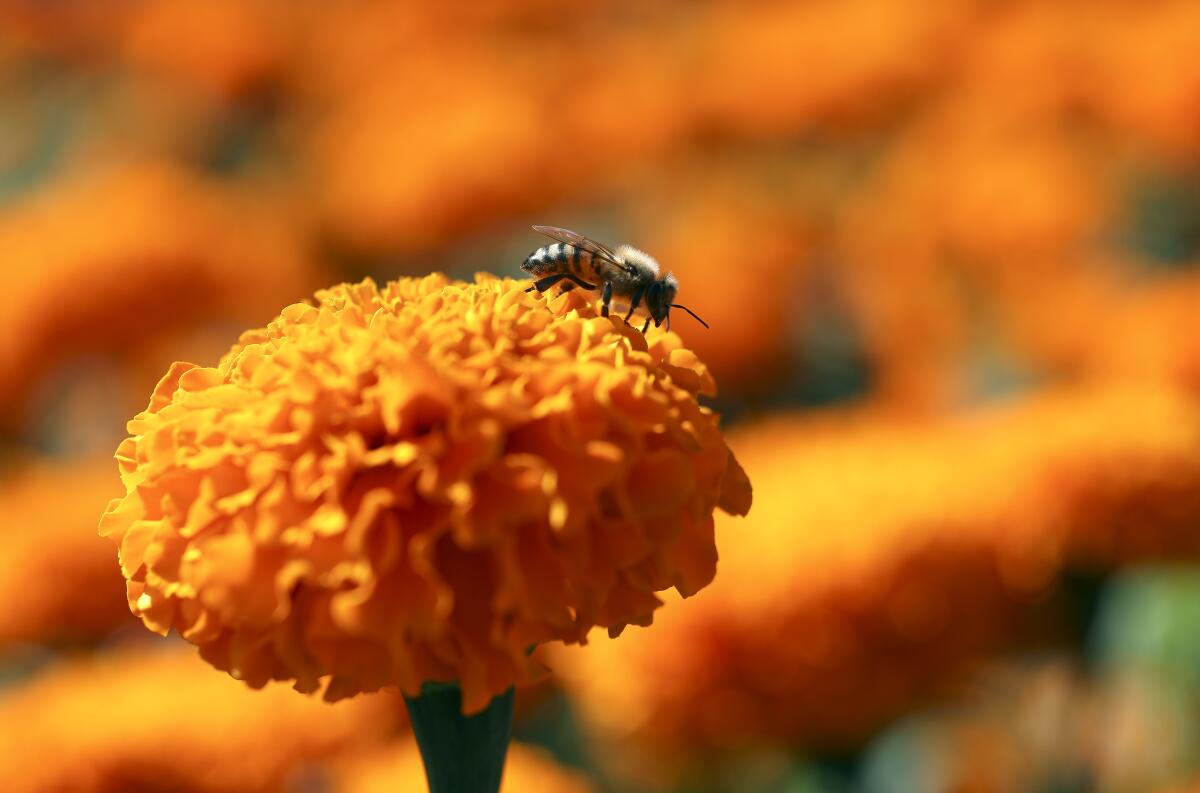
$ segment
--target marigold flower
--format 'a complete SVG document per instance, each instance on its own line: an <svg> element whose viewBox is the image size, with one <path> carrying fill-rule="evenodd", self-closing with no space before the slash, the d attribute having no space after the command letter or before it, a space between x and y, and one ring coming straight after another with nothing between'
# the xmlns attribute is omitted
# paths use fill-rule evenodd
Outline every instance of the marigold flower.
<svg viewBox="0 0 1200 793"><path fill-rule="evenodd" d="M425 773L416 744L411 741L402 746L392 746L346 762L333 776L332 793L393 793L397 791L417 791L425 788ZM500 793L593 793L596 789L583 775L559 765L549 754L542 750L514 743L510 746Z"/></svg>
<svg viewBox="0 0 1200 793"><path fill-rule="evenodd" d="M735 531L719 531L722 566L718 580L689 604L668 608L654 630L555 654L556 663L594 736L622 747L608 755L664 772L682 753L737 749L748 744L845 746L929 695L974 661L1019 639L1030 618L1029 602L1045 593L1072 560L1099 567L1194 552L1200 548L1194 527L1200 514L1200 416L1193 401L1176 390L1154 386L1049 394L960 418L900 425L887 415L852 419L778 419L736 434L730 442L756 474L756 512Z"/></svg>
<svg viewBox="0 0 1200 793"><path fill-rule="evenodd" d="M301 697L280 686L257 693L215 673L186 648L148 648L144 646L123 648L89 660L63 663L22 684L6 689L0 701L0 777L7 793L127 793L132 790L176 790L197 793L281 791L284 778L299 764L318 760L353 747L367 749L395 731L403 716L398 698L385 695L366 697L332 706Z"/></svg>
<svg viewBox="0 0 1200 793"><path fill-rule="evenodd" d="M456 43L395 62L374 65L392 76L343 95L308 132L306 149L317 184L313 191L322 220L339 241L371 252L397 247L420 250L435 247L466 228L479 227L489 218L504 217L521 208L545 205L555 193L553 183L570 177L550 172L553 164L547 146L547 129L527 82L512 67L481 56L477 45ZM416 70L428 76L419 82L404 78ZM457 50L447 59L447 46Z"/></svg>
<svg viewBox="0 0 1200 793"><path fill-rule="evenodd" d="M118 169L84 170L26 196L0 216L0 261L11 262L0 295L0 406L6 422L15 422L21 414L13 409L39 377L73 355L98 352L125 356L150 344L148 337L218 319L245 320L305 294L315 275L295 231L282 215L235 191L224 190L183 170L159 164L141 164Z"/></svg>
<svg viewBox="0 0 1200 793"><path fill-rule="evenodd" d="M1082 89L1088 93L1091 107L1099 111L1119 134L1184 167L1195 161L1200 126L1195 110L1200 68L1194 60L1183 55L1200 47L1200 9L1186 0L1169 0L1153 4L1119 3L1108 5L1087 28L1089 35L1082 41L1089 54L1089 77Z"/></svg>
<svg viewBox="0 0 1200 793"><path fill-rule="evenodd" d="M1102 265L1086 247L1110 217L1112 199L1104 188L1101 170L1080 153L1079 140L1058 128L1026 119L1003 119L981 112L972 101L960 101L926 114L891 148L866 189L856 192L837 221L836 248L847 264L842 276L876 372L877 391L895 401L921 406L954 404L960 396L971 342L978 342L978 304L962 299L965 282L997 318L991 332L1020 351L1022 360L1060 374L1081 358L1072 329L1089 327L1102 320L1119 288L1107 262ZM929 169L935 159L942 167Z"/></svg>
<svg viewBox="0 0 1200 793"><path fill-rule="evenodd" d="M1127 382L1164 381L1174 383L1200 396L1200 335L1194 333L1197 309L1200 304L1200 275L1187 273L1156 279L1140 289L1129 292L1093 334L1103 342L1092 344L1090 366L1098 375Z"/></svg>
<svg viewBox="0 0 1200 793"><path fill-rule="evenodd" d="M288 8L271 2L242 3L231 0L217 0L197 6L177 0L158 0L137 7L125 30L121 44L124 55L136 70L166 76L174 85L198 88L204 93L219 98L233 98L246 95L263 86L281 64Z"/></svg>
<svg viewBox="0 0 1200 793"><path fill-rule="evenodd" d="M523 291L526 283L481 276L468 285L436 275L377 286L371 280L318 292L314 305L293 304L264 329L248 331L215 369L177 362L165 376L116 453L127 493L110 504L100 530L118 543L131 608L151 630L164 634L173 626L215 665L257 687L270 680L294 680L297 690L313 692L329 677L329 700L394 684L415 696L424 681L459 681L465 712L480 710L495 695L535 675L528 648L550 640L581 642L594 625L618 634L627 623L646 625L661 602L653 593L673 586L685 597L706 586L714 575L713 509L744 515L750 504L749 484L724 442L714 414L696 401L715 387L704 365L672 334L654 331L645 337L619 319L599 318L593 301L570 292L549 303Z"/></svg>
<svg viewBox="0 0 1200 793"><path fill-rule="evenodd" d="M737 3L713 3L696 15L706 50L699 54L695 89L680 92L698 105L705 119L750 137L793 133L819 122L836 123L874 121L938 73L930 53L953 50L942 46L961 34L960 12L951 4L915 9L876 0L858 0L821 9L803 4L784 3L749 6ZM810 67L815 62L824 65L817 75Z"/></svg>
<svg viewBox="0 0 1200 793"><path fill-rule="evenodd" d="M118 34L129 16L127 6L102 8L76 4L51 6L35 3L5 3L0 6L0 31L6 49L15 44L20 52L26 49L48 53L69 60L85 60L109 49L111 38Z"/></svg>
<svg viewBox="0 0 1200 793"><path fill-rule="evenodd" d="M51 643L57 640L77 641L102 635L130 620L120 580L112 568L112 547L95 534L95 516L110 496L117 481L109 459L75 462L32 461L8 473L0 484L0 623L0 650L17 643Z"/></svg>

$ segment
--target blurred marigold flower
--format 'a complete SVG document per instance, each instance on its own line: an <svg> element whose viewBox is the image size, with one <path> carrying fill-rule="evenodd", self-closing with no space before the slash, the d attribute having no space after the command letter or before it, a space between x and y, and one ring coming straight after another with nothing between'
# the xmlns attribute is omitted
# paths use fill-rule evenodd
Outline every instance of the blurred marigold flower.
<svg viewBox="0 0 1200 793"><path fill-rule="evenodd" d="M1200 397L1200 335L1195 332L1200 295L1200 275L1193 272L1157 278L1139 289L1129 291L1121 302L1091 333L1101 342L1093 341L1089 364L1095 373L1106 378L1127 382L1165 381L1182 387Z"/></svg>
<svg viewBox="0 0 1200 793"><path fill-rule="evenodd" d="M28 50L86 64L110 50L111 42L129 16L128 4L102 8L85 3L47 4L32 2L10 2L0 4L0 49L6 50L15 45L19 53Z"/></svg>
<svg viewBox="0 0 1200 793"><path fill-rule="evenodd" d="M1200 48L1200 8L1187 0L1167 0L1155 3L1116 3L1109 5L1085 28L1089 33L1081 42L1089 56L1087 78L1082 88L1088 95L1090 108L1098 111L1122 138L1153 149L1166 160L1181 164L1195 163L1200 137L1200 122L1196 114L1197 86L1200 82L1200 63L1187 55ZM1077 17L1069 16L1069 22L1078 32Z"/></svg>
<svg viewBox="0 0 1200 793"><path fill-rule="evenodd" d="M6 689L0 701L0 774L6 793L127 793L131 791L187 791L191 793L259 793L282 790L284 778L299 764L320 759L352 747L368 747L396 730L403 710L396 697L380 695L332 705L303 698L280 686L256 693L218 674L184 648L130 648L110 652L91 660L63 663L21 685Z"/></svg>
<svg viewBox="0 0 1200 793"><path fill-rule="evenodd" d="M40 376L73 355L97 352L130 355L159 334L219 319L242 320L263 315L285 301L301 297L313 283L313 269L286 214L264 206L252 196L219 188L193 174L167 165L145 163L121 168L86 170L23 198L0 214L0 261L11 262L0 291L0 412L12 423L22 416L13 410Z"/></svg>
<svg viewBox="0 0 1200 793"><path fill-rule="evenodd" d="M938 690L973 661L1028 635L1031 602L1045 595L1071 561L1103 566L1200 552L1200 415L1193 401L1174 389L1141 387L1055 393L957 418L901 425L885 414L825 419L779 418L734 434L730 442L756 475L756 509L735 531L720 531L721 576L692 602L667 609L653 631L635 631L618 642L597 641L585 649L556 651L554 668L563 676L594 736L622 747L610 755L662 774L685 752L733 750L755 745L846 746Z"/></svg>
<svg viewBox="0 0 1200 793"><path fill-rule="evenodd" d="M984 104L959 99L927 112L898 139L864 188L856 191L836 221L835 246L846 266L840 276L849 295L874 367L878 392L892 401L920 407L953 405L966 387L964 363L986 332L1021 353L1022 360L1058 376L1080 364L1078 335L1070 332L1102 321L1120 287L1109 262L1100 262L1088 245L1112 219L1113 201L1103 170L1081 152L1079 136L1036 120L999 118ZM996 320L981 329L981 303Z"/></svg>
<svg viewBox="0 0 1200 793"><path fill-rule="evenodd" d="M556 169L547 144L548 129L526 75L513 65L509 50L502 65L479 50L479 42L440 45L436 51L406 51L403 58L375 65L385 75L392 75L338 94L318 123L306 128L305 149L317 185L312 191L321 220L339 242L372 252L400 247L412 250L431 249L490 219L508 216L520 209L547 205L558 193L557 183L578 173L574 168ZM417 82L406 78L417 71L425 76Z"/></svg>
<svg viewBox="0 0 1200 793"><path fill-rule="evenodd" d="M394 793L398 791L417 791L425 789L425 773L416 744L411 741L402 746L388 747L344 763L333 776L332 793ZM500 793L593 793L597 789L580 773L561 766L546 751L514 743L509 746Z"/></svg>
<svg viewBox="0 0 1200 793"><path fill-rule="evenodd" d="M166 77L177 90L179 86L198 88L207 95L219 98L233 98L243 96L263 87L282 65L289 23L287 6L270 0L246 3L235 0L213 0L197 5L181 0L158 0L135 6L121 42L123 53L135 70Z"/></svg>
<svg viewBox="0 0 1200 793"><path fill-rule="evenodd" d="M939 60L956 49L949 45L962 34L964 16L955 3L914 8L878 0L855 0L830 8L797 3L746 4L726 2L708 4L696 14L697 41L704 42L704 49L695 55L697 74L689 79L682 100L696 103L704 121L753 137L786 135L818 124L854 126L891 114L899 103L937 75ZM823 64L816 74L810 66L815 63Z"/></svg>
<svg viewBox="0 0 1200 793"><path fill-rule="evenodd" d="M459 681L466 712L476 711L505 689L535 676L528 648L553 639L580 642L594 625L618 633L628 623L647 625L661 602L653 593L673 586L685 597L707 585L715 573L713 508L743 515L749 508L750 484L723 441L715 415L696 400L715 389L706 367L671 334L654 331L646 338L620 320L597 317L594 302L570 292L549 303L522 290L527 283L481 276L471 285L436 275L377 286L371 280L318 292L314 305L291 305L264 329L246 332L216 369L177 362L165 376L116 453L127 494L111 503L100 530L118 543L131 608L151 629L164 634L173 626L215 665L257 687L272 679L294 680L297 690L313 692L329 677L329 700L395 684L413 696L427 680Z"/></svg>
<svg viewBox="0 0 1200 793"><path fill-rule="evenodd" d="M33 462L8 473L0 484L0 620L0 650L18 643L51 643L58 640L78 641L104 634L130 620L119 576L112 570L112 548L95 534L95 515L110 496L117 481L109 459L67 463Z"/></svg>

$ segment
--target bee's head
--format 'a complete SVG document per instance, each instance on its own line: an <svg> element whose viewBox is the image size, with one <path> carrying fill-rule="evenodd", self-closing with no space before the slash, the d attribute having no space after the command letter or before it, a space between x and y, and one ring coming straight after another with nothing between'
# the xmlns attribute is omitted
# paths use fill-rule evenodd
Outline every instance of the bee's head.
<svg viewBox="0 0 1200 793"><path fill-rule="evenodd" d="M709 325L689 308L673 301L678 291L678 280L670 273L655 282L647 289L646 300L648 309L656 327L660 326L665 320L668 332L670 328L670 308L680 308L688 313L707 329Z"/></svg>
<svg viewBox="0 0 1200 793"><path fill-rule="evenodd" d="M669 273L660 279L655 281L648 289L646 296L647 307L656 327L667 321L669 330L669 313L678 290L678 282L674 275Z"/></svg>

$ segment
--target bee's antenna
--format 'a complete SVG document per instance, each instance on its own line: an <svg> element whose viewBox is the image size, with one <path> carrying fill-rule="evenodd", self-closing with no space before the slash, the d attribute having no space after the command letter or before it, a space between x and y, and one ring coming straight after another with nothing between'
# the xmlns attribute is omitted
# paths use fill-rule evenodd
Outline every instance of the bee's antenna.
<svg viewBox="0 0 1200 793"><path fill-rule="evenodd" d="M688 313L708 330L710 326L694 312L689 308L681 304L671 304L671 307L676 308L680 308L684 310Z"/></svg>

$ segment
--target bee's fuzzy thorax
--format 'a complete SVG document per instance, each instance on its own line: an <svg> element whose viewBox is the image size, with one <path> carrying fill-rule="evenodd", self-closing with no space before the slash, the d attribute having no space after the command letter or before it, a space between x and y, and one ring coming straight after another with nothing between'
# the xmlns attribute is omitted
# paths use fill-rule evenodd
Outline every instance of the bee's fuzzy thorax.
<svg viewBox="0 0 1200 793"><path fill-rule="evenodd" d="M628 263L636 267L642 271L647 271L652 272L656 278L660 270L658 263L653 257L641 250L626 244L620 246L616 249L616 253L620 256Z"/></svg>

